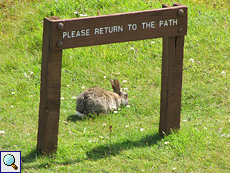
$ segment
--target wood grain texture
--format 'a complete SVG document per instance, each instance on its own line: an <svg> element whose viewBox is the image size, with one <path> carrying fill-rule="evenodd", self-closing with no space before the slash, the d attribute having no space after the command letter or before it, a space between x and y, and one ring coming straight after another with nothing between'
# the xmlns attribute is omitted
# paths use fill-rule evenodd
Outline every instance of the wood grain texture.
<svg viewBox="0 0 230 173"><path fill-rule="evenodd" d="M62 56L62 50L54 51L50 51L50 37L52 28L51 21L55 18L45 18L44 21L43 37L42 60L41 79L40 100L39 115L38 130L37 145L37 149L43 153L48 155L56 151L57 147L59 119L60 99L61 76Z"/></svg>
<svg viewBox="0 0 230 173"><path fill-rule="evenodd" d="M179 36L177 37L169 37L163 38L163 51L162 68L161 91L161 97L160 118L160 122L159 131L161 132L170 133L171 130L176 130L180 128L180 124L181 102L182 80L183 59L184 37L185 36Z"/></svg>
<svg viewBox="0 0 230 173"><path fill-rule="evenodd" d="M187 34L187 7L183 5L169 8L165 8L152 10L136 12L108 15L91 17L70 19L62 20L53 20L52 23L53 28L52 33L50 49L53 50L58 50L77 47L89 46L121 42L147 39L163 37L182 36ZM103 29L102 30L103 34L98 34L95 32L95 28L113 27L114 26L122 26L124 31L110 33ZM76 37L76 32L78 31L85 30L89 28L89 32L88 36L80 36ZM151 22L154 21L155 28L143 28L143 22ZM69 33L70 37L73 30L75 37L68 38L67 36L63 38L63 33ZM59 31L57 27L58 23L64 23L64 29ZM184 9L184 16L178 16L177 13L179 9ZM177 25L170 25L171 18L177 20ZM137 26L136 30L130 30L130 24L136 24ZM168 26L160 25L160 21L165 21L166 19L168 22ZM57 47L57 41L63 41L63 46ZM183 32L179 33L178 32L179 27L183 29Z"/></svg>

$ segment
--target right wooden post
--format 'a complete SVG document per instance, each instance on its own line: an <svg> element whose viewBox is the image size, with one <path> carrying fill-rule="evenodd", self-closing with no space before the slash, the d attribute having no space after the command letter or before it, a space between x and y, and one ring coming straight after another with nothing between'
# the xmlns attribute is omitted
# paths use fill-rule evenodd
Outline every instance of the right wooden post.
<svg viewBox="0 0 230 173"><path fill-rule="evenodd" d="M177 131L180 127L181 102L182 84L183 61L184 40L184 36L178 36L174 37L167 37L163 38L163 46L162 65L161 88L161 98L160 115L160 119L159 132L162 133L168 134L172 131L170 130ZM164 7L168 7L170 6L164 5L162 6ZM175 7L178 4L174 4Z"/></svg>

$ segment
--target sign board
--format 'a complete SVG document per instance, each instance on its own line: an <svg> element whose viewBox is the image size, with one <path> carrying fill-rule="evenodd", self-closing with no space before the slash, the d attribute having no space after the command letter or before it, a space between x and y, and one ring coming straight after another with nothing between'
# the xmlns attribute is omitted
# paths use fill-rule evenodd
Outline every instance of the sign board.
<svg viewBox="0 0 230 173"><path fill-rule="evenodd" d="M160 133L171 133L169 132L180 128L181 97L182 81L183 55L184 41L184 37L187 33L187 7L180 4L173 4L173 7L167 5L163 5L164 8L160 9L136 12L91 17L70 19L61 19L57 17L50 17L44 18L43 39L42 57L40 98L39 117L38 130L37 149L45 154L50 154L56 151L57 147L60 107L62 52L63 49L89 46L139 40L157 38L163 38L162 73L161 90L160 124L159 129Z"/></svg>
<svg viewBox="0 0 230 173"><path fill-rule="evenodd" d="M105 44L139 40L156 38L165 37L182 36L187 34L187 13L187 6L178 6L178 7L144 11L129 13L117 14L101 16L81 18L61 20L52 20L51 23L52 27L51 34L50 50L56 50L79 47L98 45Z"/></svg>

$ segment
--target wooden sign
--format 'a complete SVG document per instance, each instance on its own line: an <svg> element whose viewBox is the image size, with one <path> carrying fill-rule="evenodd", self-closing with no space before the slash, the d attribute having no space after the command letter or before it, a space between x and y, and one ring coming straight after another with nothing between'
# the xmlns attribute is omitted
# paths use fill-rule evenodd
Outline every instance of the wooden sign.
<svg viewBox="0 0 230 173"><path fill-rule="evenodd" d="M57 17L50 17L44 18L43 42L42 55L41 84L40 98L39 117L38 130L37 149L45 154L50 154L57 150L58 132L60 107L61 75L62 53L62 49L97 45L122 42L156 38L163 38L162 76L161 89L160 125L159 128L159 133L171 133L169 132L180 128L181 97L182 81L183 55L184 37L187 33L187 7L180 4L173 4L174 8L168 5L163 5L164 8L161 9L110 15L71 19L61 19Z"/></svg>
<svg viewBox="0 0 230 173"><path fill-rule="evenodd" d="M117 14L101 16L81 18L61 20L50 20L51 26L51 31L50 50L56 50L78 47L89 46L105 44L139 40L155 38L164 37L182 36L187 34L187 6L178 6L178 7L144 11L129 13Z"/></svg>

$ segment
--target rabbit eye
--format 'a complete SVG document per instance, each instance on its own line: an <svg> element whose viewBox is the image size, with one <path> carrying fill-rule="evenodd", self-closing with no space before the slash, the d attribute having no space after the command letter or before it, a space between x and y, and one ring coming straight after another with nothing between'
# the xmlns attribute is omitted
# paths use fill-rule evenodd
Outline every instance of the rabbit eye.
<svg viewBox="0 0 230 173"><path fill-rule="evenodd" d="M128 94L125 94L125 99L129 98L128 97Z"/></svg>

